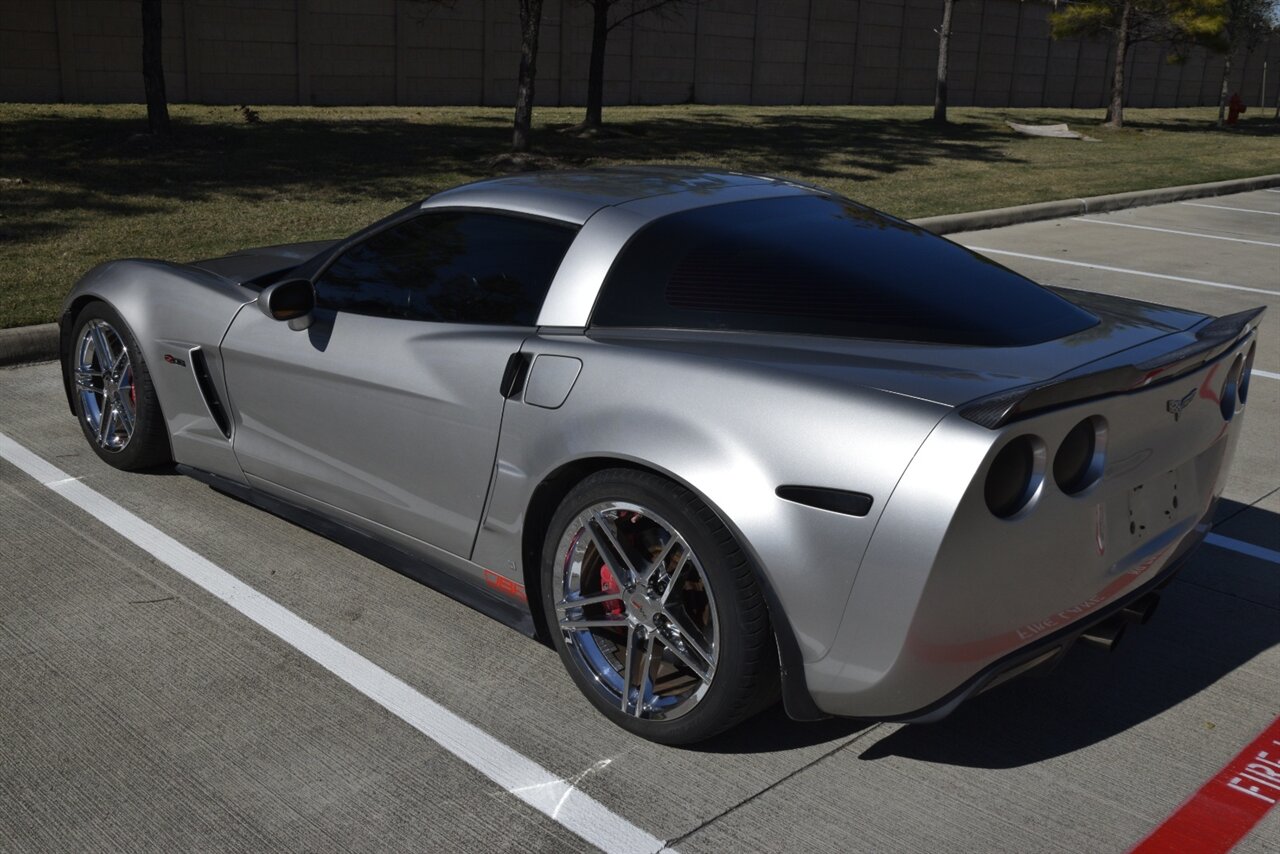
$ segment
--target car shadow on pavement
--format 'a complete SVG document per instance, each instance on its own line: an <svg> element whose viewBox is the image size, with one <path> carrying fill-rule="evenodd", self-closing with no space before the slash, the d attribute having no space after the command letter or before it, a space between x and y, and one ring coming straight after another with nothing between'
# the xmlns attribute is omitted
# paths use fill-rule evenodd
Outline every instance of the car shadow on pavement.
<svg viewBox="0 0 1280 854"><path fill-rule="evenodd" d="M1079 644L1049 673L1016 679L968 701L941 723L904 726L862 751L860 759L873 760L894 756L965 767L999 769L1031 764L1088 747L1160 715L1175 716L1181 729L1213 729L1216 724L1205 712L1210 706L1185 702L1231 675L1256 657L1280 645L1280 578L1269 562L1205 544L1163 594L1159 611L1148 625L1131 627L1113 654ZM1230 518L1232 537L1280 530L1280 515L1225 501L1216 531ZM1232 680L1246 695L1266 693L1242 673ZM1260 719L1269 720L1277 710L1272 706L1260 710Z"/></svg>
<svg viewBox="0 0 1280 854"><path fill-rule="evenodd" d="M691 745L685 748L694 752L721 754L754 754L780 752L813 746L843 739L874 726L874 721L834 718L811 722L798 722L788 718L780 702L744 723L706 741Z"/></svg>
<svg viewBox="0 0 1280 854"><path fill-rule="evenodd" d="M135 475L157 477L177 477L184 476L173 462L167 462L149 468L131 471L129 474L131 476ZM60 459L56 455L53 459ZM71 456L80 456L78 454Z"/></svg>

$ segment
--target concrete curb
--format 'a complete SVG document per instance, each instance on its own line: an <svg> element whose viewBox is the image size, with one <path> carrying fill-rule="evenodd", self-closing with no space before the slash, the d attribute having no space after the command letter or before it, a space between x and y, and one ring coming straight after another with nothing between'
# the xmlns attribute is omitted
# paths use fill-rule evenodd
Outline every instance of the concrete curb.
<svg viewBox="0 0 1280 854"><path fill-rule="evenodd" d="M0 329L0 366L7 366L58 359L59 329L56 322L37 325L4 329Z"/></svg>
<svg viewBox="0 0 1280 854"><path fill-rule="evenodd" d="M938 234L945 234L991 228L1040 220L1053 219L1232 193L1280 186L1280 174L1208 183L1121 193L1084 198L1053 201L996 209L915 219L913 223ZM59 330L56 323L0 330L0 367L58 359Z"/></svg>
<svg viewBox="0 0 1280 854"><path fill-rule="evenodd" d="M1085 198L1062 200L996 209L930 217L912 220L914 224L938 234L946 234L992 228L1034 221L1110 211L1129 208L1280 186L1280 173L1262 176L1199 184L1120 193Z"/></svg>

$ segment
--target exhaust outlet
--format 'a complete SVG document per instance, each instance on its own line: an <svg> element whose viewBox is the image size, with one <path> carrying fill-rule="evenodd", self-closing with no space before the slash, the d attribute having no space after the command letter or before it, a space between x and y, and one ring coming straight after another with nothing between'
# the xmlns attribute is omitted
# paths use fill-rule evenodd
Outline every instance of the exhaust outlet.
<svg viewBox="0 0 1280 854"><path fill-rule="evenodd" d="M1159 604L1160 598L1158 593L1152 592L1125 607L1120 613L1129 622L1144 625L1148 623L1156 611Z"/></svg>
<svg viewBox="0 0 1280 854"><path fill-rule="evenodd" d="M1118 645L1129 622L1122 613L1091 627L1081 634L1080 638L1091 645L1109 652L1114 652Z"/></svg>

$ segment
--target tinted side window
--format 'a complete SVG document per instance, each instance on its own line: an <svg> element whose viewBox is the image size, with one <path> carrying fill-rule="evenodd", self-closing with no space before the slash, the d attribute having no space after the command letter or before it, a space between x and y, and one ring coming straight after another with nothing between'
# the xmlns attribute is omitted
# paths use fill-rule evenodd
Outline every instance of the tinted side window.
<svg viewBox="0 0 1280 854"><path fill-rule="evenodd" d="M317 300L322 307L362 314L443 322L533 326L556 271L577 230L563 224L493 213L452 211L426 213L382 231L343 252L316 282Z"/></svg>
<svg viewBox="0 0 1280 854"><path fill-rule="evenodd" d="M672 214L646 227L623 250L607 277L591 319L594 326L719 329L996 346L1023 345L1057 338L1094 326L1096 318L1027 279L964 248L847 200L809 195L721 204Z"/></svg>

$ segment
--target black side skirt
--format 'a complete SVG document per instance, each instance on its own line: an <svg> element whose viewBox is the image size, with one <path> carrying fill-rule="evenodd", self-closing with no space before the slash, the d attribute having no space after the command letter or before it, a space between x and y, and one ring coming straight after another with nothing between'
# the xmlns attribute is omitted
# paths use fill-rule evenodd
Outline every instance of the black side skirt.
<svg viewBox="0 0 1280 854"><path fill-rule="evenodd" d="M536 637L534 622L528 609L457 577L448 571L377 538L332 519L223 477L179 463L176 468L179 473L204 483L218 491L257 507L318 534L421 583L531 638Z"/></svg>

